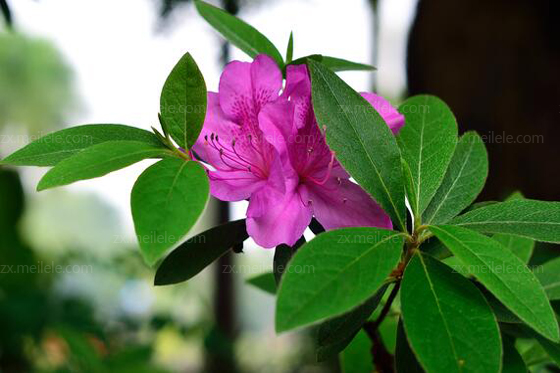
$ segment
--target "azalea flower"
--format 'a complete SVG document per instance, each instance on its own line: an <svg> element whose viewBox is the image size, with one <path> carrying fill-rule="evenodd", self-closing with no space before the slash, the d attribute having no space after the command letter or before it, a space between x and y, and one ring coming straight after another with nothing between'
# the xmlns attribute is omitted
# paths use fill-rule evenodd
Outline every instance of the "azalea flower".
<svg viewBox="0 0 560 373"><path fill-rule="evenodd" d="M290 244L295 243L309 224L313 215L327 229L358 226L372 226L391 229L392 225L390 218L361 187L349 180L350 176L344 170L326 143L324 130L318 126L312 107L311 96L311 84L307 70L304 65L288 66L286 87L281 98L266 106L259 115L259 123L263 131L281 156L287 188L283 194L270 192L249 207L246 216L259 219L247 220L247 227L249 234L264 231L268 231L267 241L272 242L280 236ZM399 113L383 98L371 93L363 93L364 98L372 104L395 133L404 125L404 117ZM274 226L282 222L281 232Z"/></svg>
<svg viewBox="0 0 560 373"><path fill-rule="evenodd" d="M317 124L311 105L311 86L306 66L288 66L286 85L282 93L282 74L273 60L261 54L251 63L235 61L227 65L221 77L218 93L209 93L207 117L201 134L193 149L207 164L212 194L223 201L237 201L249 199L247 214L247 229L250 236L262 247L273 247L283 243L293 245L300 238L314 215L326 229L350 226L374 226L388 228L392 227L390 219L376 203L357 184L353 183L326 144L324 134ZM373 94L363 95L377 109L393 130L397 131L404 123L404 118L383 99Z"/></svg>
<svg viewBox="0 0 560 373"><path fill-rule="evenodd" d="M266 186L276 189L280 192L284 192L284 177L278 155L273 146L265 140L258 123L258 115L263 107L268 103L278 99L282 84L282 75L274 61L268 57L261 54L251 63L235 61L228 64L222 73L219 85L219 93L209 92L206 118L200 135L193 149L211 168L208 172L210 180L211 194L222 201L238 201L250 198L252 194Z"/></svg>

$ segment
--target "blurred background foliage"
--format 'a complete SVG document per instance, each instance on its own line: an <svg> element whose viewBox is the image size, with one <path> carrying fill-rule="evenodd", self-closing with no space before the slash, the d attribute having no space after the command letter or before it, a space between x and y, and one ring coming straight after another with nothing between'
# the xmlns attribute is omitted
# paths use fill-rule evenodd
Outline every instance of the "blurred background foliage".
<svg viewBox="0 0 560 373"><path fill-rule="evenodd" d="M58 52L48 41L31 38L14 32L9 33L0 33L0 86L0 128L9 124L24 125L30 131L34 132L52 130L63 123L63 119L70 113L76 103L76 95L71 86L72 76L71 71Z"/></svg>
<svg viewBox="0 0 560 373"><path fill-rule="evenodd" d="M157 372L162 371L273 372L364 372L372 370L367 339L359 334L339 360L316 365L311 335L305 332L276 337L273 328L273 297L246 286L242 274L226 273L219 267L201 274L187 284L153 289L153 271L143 264L112 203L91 192L64 189L37 195L22 186L21 178L37 179L36 172L1 168L0 177L0 372ZM411 27L407 59L407 88L397 100L409 94L430 93L440 96L456 114L462 130L475 129L482 134L497 133L543 135L543 143L510 143L487 141L491 162L490 179L483 198L499 200L518 187L529 198L560 200L560 177L550 166L558 157L560 82L560 54L558 1L419 0ZM65 124L82 109L73 68L50 41L23 33L17 23L27 15L11 10L9 0L0 1L0 135L23 136L29 140ZM373 38L351 40L355 48L369 48L372 64L387 51L379 49L379 6L391 7L390 1L362 0L371 18ZM190 0L152 0L159 25L164 29L173 26L174 13L192 5ZM244 15L259 7L295 3L286 0L252 1L223 0L217 4L234 14L243 11ZM221 265L236 263L249 266L270 263L270 255L259 249L224 259ZM546 355L533 344L521 341L520 348L526 360L537 362L534 371L547 371ZM390 353L394 351L398 313L389 316L380 331ZM200 231L228 217L229 209L215 203L196 230ZM531 264L540 264L557 253L558 247L548 244L536 250ZM219 66L230 60L230 48L223 42L216 62ZM2 156L16 149L12 141L0 144ZM45 268L49 265L60 266L62 274ZM369 75L373 89L378 81ZM33 266L43 268L32 272Z"/></svg>

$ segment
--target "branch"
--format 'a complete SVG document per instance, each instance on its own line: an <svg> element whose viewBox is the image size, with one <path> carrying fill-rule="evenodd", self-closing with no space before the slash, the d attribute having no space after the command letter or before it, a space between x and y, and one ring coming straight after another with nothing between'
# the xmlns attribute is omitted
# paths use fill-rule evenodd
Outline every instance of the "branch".
<svg viewBox="0 0 560 373"><path fill-rule="evenodd" d="M378 318L374 321L368 321L362 327L372 341L372 347L371 351L374 364L379 372L384 373L390 373L394 372L394 366L393 357L387 350L380 337L378 329L381 324L389 313L392 305L397 295L400 288L400 282L396 282Z"/></svg>

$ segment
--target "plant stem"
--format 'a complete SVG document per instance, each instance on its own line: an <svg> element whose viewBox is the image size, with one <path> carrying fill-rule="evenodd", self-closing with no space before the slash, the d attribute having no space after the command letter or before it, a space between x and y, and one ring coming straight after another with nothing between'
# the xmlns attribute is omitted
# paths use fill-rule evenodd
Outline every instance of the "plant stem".
<svg viewBox="0 0 560 373"><path fill-rule="evenodd" d="M369 321L364 324L363 328L372 342L372 347L371 351L374 365L375 365L379 372L385 373L394 371L392 355L386 349L380 337L378 329L380 325L389 313L392 305L397 295L400 288L400 281L395 283L395 284L378 318L374 321Z"/></svg>
<svg viewBox="0 0 560 373"><path fill-rule="evenodd" d="M376 329L374 336L373 336L371 352L376 372L383 373L392 373L395 371L394 366L394 358L385 347L378 331Z"/></svg>
<svg viewBox="0 0 560 373"><path fill-rule="evenodd" d="M380 325L386 317L388 314L391 308L392 304L396 297L400 288L400 281L396 282L380 314L376 320L375 321L366 323L367 324L371 323L373 328L373 330L377 330Z"/></svg>
<svg viewBox="0 0 560 373"><path fill-rule="evenodd" d="M394 280L394 285L388 298L377 319L373 321L368 321L364 323L363 328L372 342L372 347L371 351L373 362L377 370L383 373L390 372L394 372L394 361L393 357L387 350L380 337L379 328L382 323L390 312L393 303L400 289L401 280L405 269L408 263L423 241L431 236L430 232L424 233L428 229L428 225L421 225L418 219L418 226L415 221L414 233L410 234L405 234L406 240L406 249L403 257L397 269L392 272L390 277Z"/></svg>

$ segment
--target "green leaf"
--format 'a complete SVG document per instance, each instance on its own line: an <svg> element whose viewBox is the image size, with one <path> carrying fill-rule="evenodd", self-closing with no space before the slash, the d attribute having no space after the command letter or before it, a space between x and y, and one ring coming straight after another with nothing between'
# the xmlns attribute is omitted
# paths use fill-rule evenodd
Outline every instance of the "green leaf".
<svg viewBox="0 0 560 373"><path fill-rule="evenodd" d="M317 357L318 361L324 361L344 350L378 306L389 285L384 285L371 297L367 301L350 311L342 315L326 321L319 325L317 333Z"/></svg>
<svg viewBox="0 0 560 373"><path fill-rule="evenodd" d="M503 366L502 371L505 373L527 373L528 370L523 359L517 350L515 346L515 340L511 338L503 338L503 349L504 353L503 360Z"/></svg>
<svg viewBox="0 0 560 373"><path fill-rule="evenodd" d="M293 32L291 32L290 35L288 44L287 48L286 57L286 64L288 64L292 62L293 56Z"/></svg>
<svg viewBox="0 0 560 373"><path fill-rule="evenodd" d="M162 89L160 100L160 108L162 124L165 132L169 134L179 146L189 150L193 146L197 139L204 123L207 107L207 92L205 82L203 76L194 60L190 54L186 53L175 66L169 75Z"/></svg>
<svg viewBox="0 0 560 373"><path fill-rule="evenodd" d="M525 238L507 234L496 234L492 237L499 242L505 247L509 249L523 261L523 262L528 263L532 255L534 249L535 243L533 240ZM520 193L518 192L511 195L506 201L523 199L525 197Z"/></svg>
<svg viewBox="0 0 560 373"><path fill-rule="evenodd" d="M242 219L220 225L190 238L169 254L160 265L157 270L154 282L156 286L174 284L186 281L193 277L236 245L246 240L249 236L246 232L245 219Z"/></svg>
<svg viewBox="0 0 560 373"><path fill-rule="evenodd" d="M445 246L437 237L431 237L420 245L420 250L439 260L443 260L452 256L452 254Z"/></svg>
<svg viewBox="0 0 560 373"><path fill-rule="evenodd" d="M395 355L396 371L399 373L423 373L424 371L421 367L412 350L407 339L403 324L401 319L399 319L397 330L397 338Z"/></svg>
<svg viewBox="0 0 560 373"><path fill-rule="evenodd" d="M262 274L255 276L247 280L246 282L272 295L276 294L276 283L273 272L267 272Z"/></svg>
<svg viewBox="0 0 560 373"><path fill-rule="evenodd" d="M303 236L292 246L284 244L278 245L275 250L273 261L273 272L276 284L279 285L281 280L281 278L287 267L287 265L290 260L296 252L306 241L305 237Z"/></svg>
<svg viewBox="0 0 560 373"><path fill-rule="evenodd" d="M499 300L524 322L546 337L556 341L560 339L558 324L551 306L541 285L535 276L518 257L494 240L479 233L458 226L430 226L429 228L451 251L458 258L469 267L469 271Z"/></svg>
<svg viewBox="0 0 560 373"><path fill-rule="evenodd" d="M397 141L403 157L410 168L416 190L415 194L418 199L418 210L414 212L415 217L419 217L428 205L441 183L456 146L457 138L457 124L454 116L445 103L436 97L427 95L422 95L409 98L399 107L399 111L405 116L405 125L400 131L397 137Z"/></svg>
<svg viewBox="0 0 560 373"><path fill-rule="evenodd" d="M497 234L493 236L493 239L499 242L503 246L511 251L517 256L525 263L528 263L532 255L535 244L533 240L526 238L516 236L507 234Z"/></svg>
<svg viewBox="0 0 560 373"><path fill-rule="evenodd" d="M538 267L533 271L545 290L547 295L550 300L560 300L560 258L556 258L547 262L541 266Z"/></svg>
<svg viewBox="0 0 560 373"><path fill-rule="evenodd" d="M355 337L341 355L341 367L343 373L356 373L373 372L374 368L371 356L371 342L365 331L359 331Z"/></svg>
<svg viewBox="0 0 560 373"><path fill-rule="evenodd" d="M223 37L239 48L251 57L255 57L260 54L264 54L269 56L274 59L279 66L283 66L282 56L275 46L266 37L253 27L236 17L228 13L221 9L198 0L194 2L200 15L215 29L222 34Z"/></svg>
<svg viewBox="0 0 560 373"><path fill-rule="evenodd" d="M418 197L416 193L417 192L412 173L408 164L404 159L401 159L402 163L403 173L403 177L406 195L411 209L413 213L418 210Z"/></svg>
<svg viewBox="0 0 560 373"><path fill-rule="evenodd" d="M284 68L284 71L288 65L296 65L307 64L309 60L313 60L318 62L322 62L323 56L319 54L311 54L313 55L309 55L302 57L298 58L294 60L289 63L288 62Z"/></svg>
<svg viewBox="0 0 560 373"><path fill-rule="evenodd" d="M281 332L328 318L340 315L364 302L381 287L400 260L403 242L402 234L392 231L375 228L347 228L331 231L321 234L300 248L289 263L280 284L276 309L276 331Z"/></svg>
<svg viewBox="0 0 560 373"><path fill-rule="evenodd" d="M368 71L375 70L375 67L370 65L359 63L354 62L338 58L320 55L321 54L314 54L312 55L304 56L285 64L290 65L297 65L307 63L308 60L313 60L321 63L332 71L336 72L347 71Z"/></svg>
<svg viewBox="0 0 560 373"><path fill-rule="evenodd" d="M535 335L535 337L539 343L547 353L552 360L557 364L560 365L560 344L558 343L554 343L538 335Z"/></svg>
<svg viewBox="0 0 560 373"><path fill-rule="evenodd" d="M522 324L523 322L504 305L491 293L481 285L479 283L475 283L475 284L483 294L495 315L498 322L502 323L511 324Z"/></svg>
<svg viewBox="0 0 560 373"><path fill-rule="evenodd" d="M161 148L155 147L149 143L134 141L108 141L87 148L69 158L63 160L45 174L38 184L37 189L39 191L59 186L67 185L77 181L100 177L148 158L159 158L171 155L171 151Z"/></svg>
<svg viewBox="0 0 560 373"><path fill-rule="evenodd" d="M499 203L499 201L484 201L482 202L477 202L472 204L464 210L461 212L464 214L466 213L480 208L483 207L489 206L493 204Z"/></svg>
<svg viewBox="0 0 560 373"><path fill-rule="evenodd" d="M548 361L548 355L542 347L536 340L532 339L518 339L516 343L520 353L527 366L534 369L536 365L540 365L544 362ZM529 338L532 336L527 336L524 338Z"/></svg>
<svg viewBox="0 0 560 373"><path fill-rule="evenodd" d="M418 360L427 372L500 372L502 350L498 324L488 304L478 289L466 278L452 271L448 266L425 254L417 254L411 260L406 268L402 282L401 303L403 321L408 340Z"/></svg>
<svg viewBox="0 0 560 373"><path fill-rule="evenodd" d="M132 190L131 197L131 207L136 233L144 259L150 266L155 263L171 248L184 237L198 220L207 204L209 197L209 182L204 168L199 163L175 158L168 158L153 165L144 171L137 180Z"/></svg>
<svg viewBox="0 0 560 373"><path fill-rule="evenodd" d="M317 346L316 354L316 358L317 362L324 362L334 358L345 349L350 345L356 336L360 332L359 328L355 333L348 337L331 344L323 346Z"/></svg>
<svg viewBox="0 0 560 373"><path fill-rule="evenodd" d="M455 150L446 173L440 186L430 203L423 214L422 218L423 224L440 224L445 223L458 214L472 203L476 198L484 186L488 172L488 158L486 149L482 140L478 134L474 132L467 132L460 139Z"/></svg>
<svg viewBox="0 0 560 373"><path fill-rule="evenodd" d="M382 118L369 103L330 70L319 63L309 59L308 64L310 70L312 82L312 98L314 110L319 124L326 128L326 136L328 144L344 167L369 194L373 197L390 216L395 226L402 230L406 229L404 190L401 163L400 152L393 134Z"/></svg>
<svg viewBox="0 0 560 373"><path fill-rule="evenodd" d="M560 202L548 202L526 199L524 200L516 200L491 204L466 213L451 220L450 224L467 228L485 233L505 233L533 239L539 241L555 243L560 243Z"/></svg>
<svg viewBox="0 0 560 373"><path fill-rule="evenodd" d="M75 155L84 149L104 142L111 141L125 140L143 142L156 147L164 147L154 134L145 130L120 124L89 124L70 128L48 134L36 140L2 160L0 164L7 164L17 166L53 166L57 164L61 161Z"/></svg>
<svg viewBox="0 0 560 373"><path fill-rule="evenodd" d="M326 56L322 56L321 63L333 71L337 72L346 71L370 71L377 69L373 66L366 64L354 62L339 58Z"/></svg>

